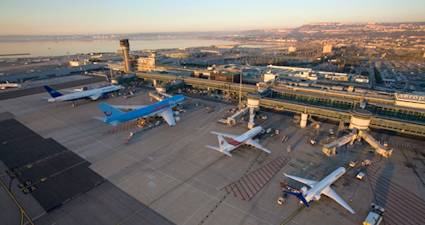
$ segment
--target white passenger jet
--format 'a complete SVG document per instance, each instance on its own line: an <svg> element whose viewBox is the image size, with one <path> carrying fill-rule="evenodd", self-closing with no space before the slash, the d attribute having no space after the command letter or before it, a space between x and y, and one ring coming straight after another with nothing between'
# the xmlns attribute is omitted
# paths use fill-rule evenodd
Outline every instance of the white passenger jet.
<svg viewBox="0 0 425 225"><path fill-rule="evenodd" d="M122 86L118 85L110 85L104 87L86 90L83 89L79 90L74 90L74 92L66 94L63 94L52 88L48 86L43 86L46 90L51 96L52 97L48 99L48 102L56 102L69 101L73 101L81 99L89 99L94 101L109 93L118 91L123 88Z"/></svg>
<svg viewBox="0 0 425 225"><path fill-rule="evenodd" d="M3 90L9 88L20 88L21 86L21 84L15 83L11 83L7 81L5 82L7 83L0 83L0 89Z"/></svg>
<svg viewBox="0 0 425 225"><path fill-rule="evenodd" d="M354 214L355 212L335 191L331 189L330 185L340 178L346 171L345 167L339 167L334 171L320 181L316 181L298 177L290 175L284 174L287 177L297 181L301 183L305 184L311 188L309 190L304 185L301 189L301 192L284 191L287 193L295 196L301 200L299 201L308 207L311 201L318 201L321 197L322 194L327 196L335 201L350 212L350 213Z"/></svg>
<svg viewBox="0 0 425 225"><path fill-rule="evenodd" d="M270 154L272 152L261 145L255 140L252 139L260 133L264 129L260 126L253 128L239 136L231 134L222 133L216 132L210 132L213 134L217 135L219 143L219 146L214 146L206 145L206 147L211 149L216 150L228 156L233 156L229 153L233 150L244 144L252 146L265 152Z"/></svg>

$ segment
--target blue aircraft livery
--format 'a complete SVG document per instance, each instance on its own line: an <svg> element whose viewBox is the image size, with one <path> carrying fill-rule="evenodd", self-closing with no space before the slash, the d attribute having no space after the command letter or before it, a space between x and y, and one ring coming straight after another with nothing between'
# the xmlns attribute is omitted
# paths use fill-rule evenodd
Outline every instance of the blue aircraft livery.
<svg viewBox="0 0 425 225"><path fill-rule="evenodd" d="M100 103L99 106L100 110L105 114L103 121L108 124L115 125L140 118L144 118L154 116L161 116L170 126L174 126L176 124L172 109L174 107L179 103L185 100L185 96L181 95L176 95L171 97L147 106L143 106L132 111L126 112L122 111L119 109L104 102Z"/></svg>

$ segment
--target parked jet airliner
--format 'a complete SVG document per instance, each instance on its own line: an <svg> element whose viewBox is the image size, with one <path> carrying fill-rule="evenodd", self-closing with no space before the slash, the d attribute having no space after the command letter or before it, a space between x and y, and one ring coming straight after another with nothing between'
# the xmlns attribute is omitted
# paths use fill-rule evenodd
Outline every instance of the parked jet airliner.
<svg viewBox="0 0 425 225"><path fill-rule="evenodd" d="M307 187L302 187L300 193L294 192L285 191L286 193L294 195L299 198L302 203L308 207L311 201L316 201L320 200L322 193L335 201L350 212L350 213L354 214L355 212L335 191L331 189L330 185L340 178L347 170L343 167L339 167L334 171L320 181L316 181L298 177L290 175L284 174L287 177L307 185L311 188L307 190Z"/></svg>
<svg viewBox="0 0 425 225"><path fill-rule="evenodd" d="M20 88L21 86L21 84L15 83L11 83L7 81L5 82L7 83L0 83L0 89L3 90L9 88Z"/></svg>
<svg viewBox="0 0 425 225"><path fill-rule="evenodd" d="M147 106L112 106L104 102L100 103L99 106L100 110L105 114L103 121L106 123L113 125L141 118L156 116L160 116L166 121L169 126L175 126L176 124L172 109L174 107L179 103L184 101L185 97L182 95L176 95ZM119 108L126 109L132 109L132 111L126 112L120 110Z"/></svg>
<svg viewBox="0 0 425 225"><path fill-rule="evenodd" d="M106 94L109 93L117 91L123 88L122 86L118 85L110 85L104 87L87 90L83 90L83 89L67 94L63 94L52 88L48 86L43 86L46 90L51 96L52 97L48 99L48 102L53 102L72 101L82 99L90 99L94 101L97 100Z"/></svg>
<svg viewBox="0 0 425 225"><path fill-rule="evenodd" d="M206 145L206 147L211 149L216 150L228 156L233 156L229 153L243 144L249 145L261 150L265 152L270 154L272 152L271 151L265 148L256 141L252 139L259 134L263 129L260 125L251 129L243 134L239 136L231 134L215 132L210 132L213 134L217 135L219 143L218 147L214 146Z"/></svg>

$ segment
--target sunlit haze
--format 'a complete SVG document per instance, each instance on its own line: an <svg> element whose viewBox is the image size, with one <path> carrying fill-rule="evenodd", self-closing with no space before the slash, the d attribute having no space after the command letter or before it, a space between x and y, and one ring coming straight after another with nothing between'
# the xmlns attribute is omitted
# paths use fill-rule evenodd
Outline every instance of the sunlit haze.
<svg viewBox="0 0 425 225"><path fill-rule="evenodd" d="M35 1L13 0L2 0L0 4L0 35L75 34L157 32L204 31L219 31L290 27L315 22L390 22L425 21L425 0L362 0L352 1L330 0L300 0L296 1L282 0L265 0L261 1L231 0L202 1L196 0L119 0L104 0L100 1L92 0L39 0Z"/></svg>

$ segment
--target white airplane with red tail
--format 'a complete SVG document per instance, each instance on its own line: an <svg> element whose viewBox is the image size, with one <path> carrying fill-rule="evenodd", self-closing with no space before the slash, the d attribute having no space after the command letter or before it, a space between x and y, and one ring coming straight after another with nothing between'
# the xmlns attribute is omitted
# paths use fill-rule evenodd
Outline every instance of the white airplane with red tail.
<svg viewBox="0 0 425 225"><path fill-rule="evenodd" d="M259 134L264 129L260 126L253 128L239 136L231 134L215 132L210 132L213 134L217 135L219 143L219 146L214 146L206 145L206 147L211 149L216 150L228 156L233 156L229 153L243 144L252 146L269 154L272 152L258 143L259 142L253 139L253 138Z"/></svg>

